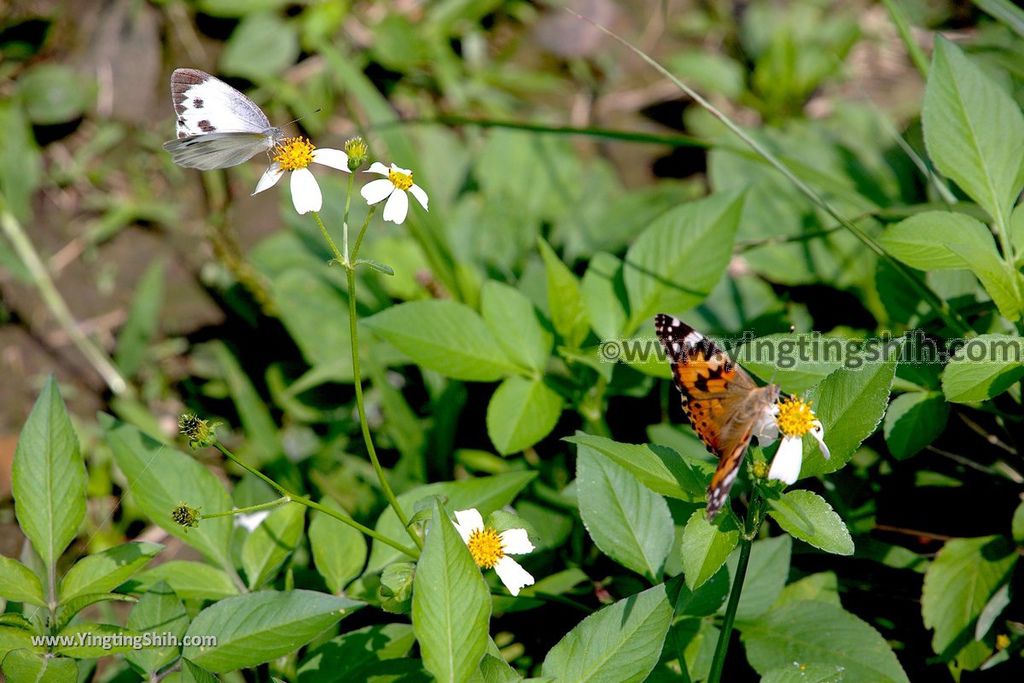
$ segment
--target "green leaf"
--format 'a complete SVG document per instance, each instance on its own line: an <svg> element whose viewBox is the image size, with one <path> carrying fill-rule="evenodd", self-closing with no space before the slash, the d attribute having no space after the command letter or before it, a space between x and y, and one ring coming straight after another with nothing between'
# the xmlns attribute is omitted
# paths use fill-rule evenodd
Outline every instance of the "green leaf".
<svg viewBox="0 0 1024 683"><path fill-rule="evenodd" d="M126 627L138 633L164 634L169 633L180 639L184 635L189 623L189 618L182 602L166 582L161 581L157 583L144 594L128 616ZM151 675L177 658L180 649L171 646L157 647L153 646L134 650L126 654L125 658L139 669Z"/></svg>
<svg viewBox="0 0 1024 683"><path fill-rule="evenodd" d="M2 658L3 665L2 669L8 681L14 682L49 683L75 683L78 679L78 668L75 661L67 658L46 656L27 650L14 650Z"/></svg>
<svg viewBox="0 0 1024 683"><path fill-rule="evenodd" d="M761 683L842 683L846 680L844 670L832 664L809 664L795 661L783 667L771 670L761 678Z"/></svg>
<svg viewBox="0 0 1024 683"><path fill-rule="evenodd" d="M666 594L665 586L661 584L606 607L584 619L567 634L549 651L542 664L542 675L564 683L630 683L643 681L657 664L672 617L672 606Z"/></svg>
<svg viewBox="0 0 1024 683"><path fill-rule="evenodd" d="M325 581L329 589L336 594L340 593L351 580L360 575L366 561L367 551L366 540L359 531L319 511L313 511L309 532L309 540L316 568ZM334 499L325 498L320 503L340 513L348 514Z"/></svg>
<svg viewBox="0 0 1024 683"><path fill-rule="evenodd" d="M623 277L623 264L619 258L606 252L597 252L591 259L581 282L581 291L587 316L594 330L602 340L612 340L622 336L627 320L625 305L627 298Z"/></svg>
<svg viewBox="0 0 1024 683"><path fill-rule="evenodd" d="M200 11L211 16L218 17L240 18L259 11L280 9L288 4L288 0L199 0L197 4Z"/></svg>
<svg viewBox="0 0 1024 683"><path fill-rule="evenodd" d="M599 549L615 561L655 582L659 580L675 537L672 517L664 499L639 483L628 471L582 444L577 451L577 499L583 524Z"/></svg>
<svg viewBox="0 0 1024 683"><path fill-rule="evenodd" d="M59 631L66 627L75 615L87 607L102 602L116 601L129 602L136 602L136 598L132 596L118 593L91 593L79 595L69 600L62 601L53 621L53 628Z"/></svg>
<svg viewBox="0 0 1024 683"><path fill-rule="evenodd" d="M573 436L563 440L591 449L604 456L627 470L641 483L656 493L689 502L703 502L706 496L707 480L703 473L689 464L677 453L668 447L651 444L638 445L619 443L603 437L578 432Z"/></svg>
<svg viewBox="0 0 1024 683"><path fill-rule="evenodd" d="M12 489L18 523L47 568L54 568L58 558L75 537L85 514L87 476L77 437L67 412L55 379L50 376L21 431L12 466Z"/></svg>
<svg viewBox="0 0 1024 683"><path fill-rule="evenodd" d="M231 517L204 518L196 528L186 529L176 524L171 518L171 510L183 501L202 511L215 512L230 510L233 503L220 481L196 460L144 434L133 426L100 413L99 418L115 460L127 479L129 491L145 515L170 534L198 550L222 567L232 566L228 556L232 526Z"/></svg>
<svg viewBox="0 0 1024 683"><path fill-rule="evenodd" d="M707 521L704 509L698 509L692 513L683 531L682 546L683 568L687 587L691 590L696 590L714 575L724 564L739 541L739 532L731 515L727 514L719 515L713 523Z"/></svg>
<svg viewBox="0 0 1024 683"><path fill-rule="evenodd" d="M128 376L134 376L145 358L147 347L157 331L161 319L160 314L164 296L164 283L166 276L166 261L161 260L153 262L145 272L137 285L128 317L118 335L115 362L122 373Z"/></svg>
<svg viewBox="0 0 1024 683"><path fill-rule="evenodd" d="M418 561L414 583L412 620L425 668L438 680L451 683L467 681L476 670L487 644L491 602L488 588L467 547L439 503L435 502L432 518L421 557Z"/></svg>
<svg viewBox="0 0 1024 683"><path fill-rule="evenodd" d="M501 348L513 362L528 370L543 372L548 361L552 349L553 337L541 324L536 311L529 299L515 288L489 279L481 289L481 312L485 322Z"/></svg>
<svg viewBox="0 0 1024 683"><path fill-rule="evenodd" d="M55 64L39 64L29 68L17 81L17 93L30 120L37 125L49 125L65 123L81 117L91 105L95 95L95 84L87 77L68 66Z"/></svg>
<svg viewBox="0 0 1024 683"><path fill-rule="evenodd" d="M891 453L898 459L906 459L918 452L938 438L945 429L950 408L940 392L914 392L897 396L891 403L885 415L884 428L884 437Z"/></svg>
<svg viewBox="0 0 1024 683"><path fill-rule="evenodd" d="M787 492L777 499L770 500L770 514L788 534L822 550L839 555L852 555L854 551L854 543L843 520L824 499L812 492L804 490L796 490Z"/></svg>
<svg viewBox="0 0 1024 683"><path fill-rule="evenodd" d="M131 588L134 592L153 590L156 585L163 581L169 584L173 591L184 600L199 601L214 601L233 596L238 594L238 589L226 572L222 570L203 563L183 560L174 560L160 564L138 575L131 582Z"/></svg>
<svg viewBox="0 0 1024 683"><path fill-rule="evenodd" d="M989 78L988 74L968 59L956 45L941 37L936 42L925 95L922 117L926 147L937 169L955 182L993 217L998 225L1007 226L1011 208L1024 182L1024 116L1010 95Z"/></svg>
<svg viewBox="0 0 1024 683"><path fill-rule="evenodd" d="M9 100L0 104L0 127L4 132L4 143L0 148L0 191L7 209L23 224L31 219L31 201L42 177L41 155L35 141L31 126L22 107L15 102ZM9 271L27 282L31 280L21 261L10 250L7 242L3 240L0 260ZM0 215L4 207L0 205Z"/></svg>
<svg viewBox="0 0 1024 683"><path fill-rule="evenodd" d="M876 362L867 362L861 366L840 369L828 376L809 395L814 411L824 427L824 438L832 456L826 461L821 454L816 440L805 437L801 477L813 476L838 470L848 462L860 444L875 431L886 410L899 354L899 345L886 349L884 358Z"/></svg>
<svg viewBox="0 0 1024 683"><path fill-rule="evenodd" d="M816 600L830 603L836 606L841 606L838 589L838 578L834 572L822 572L806 576L784 587L775 604L780 605L790 602L795 602L807 600Z"/></svg>
<svg viewBox="0 0 1024 683"><path fill-rule="evenodd" d="M815 386L833 372L841 368L847 355L846 340L823 337L815 333L807 334L771 334L744 343L735 354L735 360L743 367L764 380L777 384L787 393L800 394ZM800 354L802 348L813 349L810 354Z"/></svg>
<svg viewBox="0 0 1024 683"><path fill-rule="evenodd" d="M214 354L222 370L235 406L247 437L246 452L259 462L265 462L279 455L283 451L275 422L264 399L255 388L233 353L222 342L215 342L213 346Z"/></svg>
<svg viewBox="0 0 1024 683"><path fill-rule="evenodd" d="M624 282L630 305L630 322L624 327L629 333L646 323L659 311L680 312L694 307L706 298L722 275L732 254L732 248L743 205L743 195L730 192L715 194L705 199L684 204L656 218L633 243L624 260Z"/></svg>
<svg viewBox="0 0 1024 683"><path fill-rule="evenodd" d="M563 262L543 238L538 238L538 246L545 265L547 299L553 325L568 347L579 348L589 332L589 324L580 286L575 275Z"/></svg>
<svg viewBox="0 0 1024 683"><path fill-rule="evenodd" d="M111 592L146 566L164 547L160 544L145 542L129 542L83 558L73 565L61 581L59 594L62 602L80 595Z"/></svg>
<svg viewBox="0 0 1024 683"><path fill-rule="evenodd" d="M317 274L305 268L289 268L272 280L272 295L282 322L297 345L307 363L314 368L331 368L331 378L337 381L352 381L348 304L343 293Z"/></svg>
<svg viewBox="0 0 1024 683"><path fill-rule="evenodd" d="M891 255L909 266L922 270L951 269L961 269L969 267L959 252L960 245L968 244L991 251L998 256L992 234L988 227L975 218L966 214L944 211L926 211L916 214L886 229L879 239L880 243Z"/></svg>
<svg viewBox="0 0 1024 683"><path fill-rule="evenodd" d="M41 582L35 573L23 564L15 559L0 555L0 597L9 601L27 603L45 607L46 603Z"/></svg>
<svg viewBox="0 0 1024 683"><path fill-rule="evenodd" d="M946 366L942 375L942 388L948 402L967 403L983 401L1003 393L1017 382L1024 374L1024 339L1006 335L986 334L967 341L965 345L956 351L953 358Z"/></svg>
<svg viewBox="0 0 1024 683"><path fill-rule="evenodd" d="M261 82L277 75L294 63L300 52L297 29L293 23L285 21L271 13L252 13L245 16L229 38L219 61L220 67L224 74L243 77L255 82Z"/></svg>
<svg viewBox="0 0 1024 683"><path fill-rule="evenodd" d="M692 591L684 584L679 586L679 592L675 607L675 614L693 617L701 617L713 615L720 609L729 593L730 585L729 570L720 570L696 590Z"/></svg>
<svg viewBox="0 0 1024 683"><path fill-rule="evenodd" d="M278 569L295 549L302 535L304 523L305 506L297 503L289 503L272 511L254 531L248 535L243 544L241 558L250 589L255 589L273 577Z"/></svg>
<svg viewBox="0 0 1024 683"><path fill-rule="evenodd" d="M841 668L844 674L843 683L909 683L907 676L889 645L877 631L859 618L837 606L819 601L803 601L788 603L767 613L761 618L743 625L742 636L750 666L763 675L798 662L809 665L820 664Z"/></svg>
<svg viewBox="0 0 1024 683"><path fill-rule="evenodd" d="M175 681L175 683L220 683L220 679L204 669L195 664L186 658L182 658L183 665L181 669L180 680Z"/></svg>
<svg viewBox="0 0 1024 683"><path fill-rule="evenodd" d="M1012 536L1015 542L1019 544L1024 544L1024 501L1015 510L1011 521Z"/></svg>
<svg viewBox="0 0 1024 683"><path fill-rule="evenodd" d="M77 623L64 629L57 634L58 642L67 643L53 648L55 653L78 659L94 659L132 651L132 642L139 634L115 625L92 623Z"/></svg>
<svg viewBox="0 0 1024 683"><path fill-rule="evenodd" d="M342 634L317 647L304 658L298 668L296 683L334 683L338 681L366 681L375 680L374 675L383 676L388 674L400 676L407 675L411 681L416 681L415 674L422 671L419 661L404 659L416 641L410 624L393 623L368 626Z"/></svg>
<svg viewBox="0 0 1024 683"><path fill-rule="evenodd" d="M748 621L756 618L771 609L783 590L789 575L792 551L792 540L789 536L784 535L753 542L747 572L747 579L740 596L736 617L738 621ZM727 565L731 583L735 576L740 552L733 552L728 559Z"/></svg>
<svg viewBox="0 0 1024 683"><path fill-rule="evenodd" d="M287 592L263 591L224 599L201 611L191 623L185 636L208 636L216 638L216 645L187 645L181 654L209 672L221 673L258 665L295 651L344 617L364 605L360 602L306 590L296 590Z"/></svg>
<svg viewBox="0 0 1024 683"><path fill-rule="evenodd" d="M935 652L948 661L973 640L975 622L992 596L1009 577L1017 561L1017 556L1011 544L1000 536L950 540L946 543L926 570L922 594L922 613L926 627L934 630L932 644Z"/></svg>
<svg viewBox="0 0 1024 683"><path fill-rule="evenodd" d="M448 510L458 510L476 508L485 516L510 503L521 490L535 478L536 472L510 472L489 477L481 477L455 482L439 482L418 487L400 494L398 500L403 509L411 515L416 503L440 496L446 498ZM377 572L392 561L405 557L401 552L374 540L366 573ZM374 529L384 535L397 539L405 537L405 533L393 510L389 507L381 515Z"/></svg>
<svg viewBox="0 0 1024 683"><path fill-rule="evenodd" d="M22 649L32 651L35 647L32 641L32 632L28 630L6 625L0 625L0 660L11 651Z"/></svg>
<svg viewBox="0 0 1024 683"><path fill-rule="evenodd" d="M557 423L563 409L563 398L540 379L530 380L515 376L505 379L492 396L487 409L486 422L488 435L500 454L505 455L517 452L534 445L549 434Z"/></svg>
<svg viewBox="0 0 1024 683"><path fill-rule="evenodd" d="M363 321L375 334L393 345L417 364L451 378L472 381L494 381L517 372L517 368L507 356L480 316L468 306L452 301L436 300L410 302L390 307Z"/></svg>

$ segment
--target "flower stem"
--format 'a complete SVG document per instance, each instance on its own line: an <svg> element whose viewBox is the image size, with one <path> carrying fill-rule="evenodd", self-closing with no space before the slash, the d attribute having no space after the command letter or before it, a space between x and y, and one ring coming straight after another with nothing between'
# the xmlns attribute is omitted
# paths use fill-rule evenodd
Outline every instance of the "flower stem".
<svg viewBox="0 0 1024 683"><path fill-rule="evenodd" d="M203 519L232 516L251 513L274 508L285 504L291 502L291 498L286 495L272 501L240 508L234 508L230 510L212 513L205 513L200 516Z"/></svg>
<svg viewBox="0 0 1024 683"><path fill-rule="evenodd" d="M357 238L351 258L348 253L342 254L329 236L317 212L312 212L337 261L346 269L347 291L349 307L350 344L353 372L353 381L360 424L365 446L383 493L406 531L418 548L422 548L422 541L417 533L409 526L409 520L387 480L375 449L367 420L362 389L360 369L356 299L355 258L369 223L376 209L373 205L368 212ZM347 209L344 220L345 240L347 245Z"/></svg>
<svg viewBox="0 0 1024 683"><path fill-rule="evenodd" d="M741 594L749 561L753 540L760 525L760 517L758 510L761 504L761 498L755 493L748 508L746 524L740 542L740 554L738 560L728 603L708 678L708 683L720 683L730 642L739 601Z"/></svg>
<svg viewBox="0 0 1024 683"><path fill-rule="evenodd" d="M324 513L354 528L364 534L394 548L415 559L419 554L416 549L402 544L368 527L341 513L304 496L291 492L258 470L236 456L219 441L214 441L213 446L229 459L270 486L291 501Z"/></svg>

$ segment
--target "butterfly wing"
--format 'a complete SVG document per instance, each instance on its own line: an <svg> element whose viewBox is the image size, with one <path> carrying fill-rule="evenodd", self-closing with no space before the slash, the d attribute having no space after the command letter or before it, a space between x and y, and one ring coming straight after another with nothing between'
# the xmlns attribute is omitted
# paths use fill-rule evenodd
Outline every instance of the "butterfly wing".
<svg viewBox="0 0 1024 683"><path fill-rule="evenodd" d="M163 147L171 153L175 163L185 167L207 170L230 167L242 163L258 153L269 149L277 143L282 135L280 130L271 126L267 117L255 103L239 91L220 80L200 70L181 68L174 71L171 78L172 103L176 114L177 139L166 143Z"/></svg>
<svg viewBox="0 0 1024 683"><path fill-rule="evenodd" d="M744 455L756 428L778 396L778 388L773 385L758 387L751 377L731 360L715 343L691 327L671 316L660 314L655 318L656 332L671 362L673 377L682 398L682 407L693 428L708 450L720 459L708 490L707 518L713 518L724 504L738 473Z"/></svg>

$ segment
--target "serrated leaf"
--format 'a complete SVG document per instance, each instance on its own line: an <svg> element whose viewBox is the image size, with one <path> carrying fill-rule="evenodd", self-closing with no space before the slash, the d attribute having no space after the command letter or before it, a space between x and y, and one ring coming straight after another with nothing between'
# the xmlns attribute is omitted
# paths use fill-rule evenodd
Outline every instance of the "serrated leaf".
<svg viewBox="0 0 1024 683"><path fill-rule="evenodd" d="M435 502L430 528L415 574L412 612L413 628L419 643L425 668L438 680L454 683L468 680L477 667L487 645L491 607L489 590L467 547L439 503Z"/></svg>
<svg viewBox="0 0 1024 683"><path fill-rule="evenodd" d="M737 621L748 621L760 616L769 610L776 601L783 590L789 574L792 551L792 539L788 536L783 535L753 542L751 549L747 571L747 579L741 593L736 616ZM728 559L727 564L731 584L735 576L739 553L734 551Z"/></svg>
<svg viewBox="0 0 1024 683"><path fill-rule="evenodd" d="M940 37L936 42L929 74L922 114L925 143L931 158L940 172L953 180L1001 225L1008 226L1011 208L1024 182L1024 116L1010 95L995 83L954 44Z"/></svg>
<svg viewBox="0 0 1024 683"><path fill-rule="evenodd" d="M27 650L14 650L2 658L2 669L7 680L12 682L51 683L75 683L78 679L78 667L75 661L68 658L47 656Z"/></svg>
<svg viewBox="0 0 1024 683"><path fill-rule="evenodd" d="M334 683L338 681L372 681L374 675L406 675L412 681L418 680L414 674L421 673L424 680L428 678L418 660L405 659L415 642L412 625L400 623L369 626L345 633L319 646L307 654L298 667L296 683Z"/></svg>
<svg viewBox="0 0 1024 683"><path fill-rule="evenodd" d="M915 454L938 438L945 429L950 408L940 392L914 392L897 396L890 404L885 416L884 427L884 436L891 453L898 459L905 459Z"/></svg>
<svg viewBox="0 0 1024 683"><path fill-rule="evenodd" d="M182 602L166 582L161 581L157 583L141 597L128 616L126 627L139 633L165 634L169 633L180 639L187 629L189 622L188 615ZM158 647L154 646L131 651L125 655L126 659L144 672L151 674L166 666L178 656L179 648L170 646Z"/></svg>
<svg viewBox="0 0 1024 683"><path fill-rule="evenodd" d="M539 237L538 246L545 265L546 274L548 306L555 329L570 348L579 348L589 331L589 323L579 283L575 275L561 260L547 242Z"/></svg>
<svg viewBox="0 0 1024 683"><path fill-rule="evenodd" d="M565 437L565 441L589 448L628 470L637 480L656 493L690 502L702 502L706 498L707 480L704 474L690 465L677 453L668 447L649 444L640 445L620 443L603 437L577 432L573 437Z"/></svg>
<svg viewBox="0 0 1024 683"><path fill-rule="evenodd" d="M794 537L822 550L839 555L851 555L854 551L854 544L848 529L841 518L824 499L812 492L804 490L787 491L779 498L770 500L769 504L772 509L769 513L783 529Z"/></svg>
<svg viewBox="0 0 1024 683"><path fill-rule="evenodd" d="M548 435L557 423L562 412L563 398L540 379L530 380L515 376L505 379L492 396L487 408L486 423L489 437L500 454L506 455L520 451L533 445Z"/></svg>
<svg viewBox="0 0 1024 683"><path fill-rule="evenodd" d="M100 413L99 418L115 460L127 479L128 489L143 512L155 523L169 533L195 548L222 567L232 566L228 554L232 526L231 517L203 519L198 526L187 530L174 523L171 517L171 510L183 501L196 508L209 512L231 510L232 502L220 481L196 460L144 434L133 426Z"/></svg>
<svg viewBox="0 0 1024 683"><path fill-rule="evenodd" d="M272 511L254 531L248 535L243 544L241 558L250 589L255 589L270 579L293 551L301 538L304 526L305 506L297 503L289 503Z"/></svg>
<svg viewBox="0 0 1024 683"><path fill-rule="evenodd" d="M67 412L55 379L51 376L47 381L22 429L15 452L11 474L16 517L22 530L45 565L52 569L59 557L75 537L85 514L87 477L78 439Z"/></svg>
<svg viewBox="0 0 1024 683"><path fill-rule="evenodd" d="M614 340L622 335L627 319L625 307L627 296L623 279L623 264L619 258L606 252L597 252L591 259L581 282L581 293L587 315L592 327L602 340Z"/></svg>
<svg viewBox="0 0 1024 683"><path fill-rule="evenodd" d="M691 590L696 590L714 575L722 566L738 543L740 535L731 515L724 514L717 517L714 524L707 521L704 508L693 511L684 529L682 543L683 567L687 587Z"/></svg>
<svg viewBox="0 0 1024 683"><path fill-rule="evenodd" d="M215 601L238 594L238 588L232 581L231 577L224 571L204 563L181 560L171 560L139 574L129 583L132 591L152 590L160 581L166 581L178 596L185 600L203 601L208 600Z"/></svg>
<svg viewBox="0 0 1024 683"><path fill-rule="evenodd" d="M352 376L348 306L347 301L344 294L322 277L304 267L286 269L271 281L272 295L281 320L309 365L336 381L351 382Z"/></svg>
<svg viewBox="0 0 1024 683"><path fill-rule="evenodd" d="M1003 393L1024 375L1024 339L1007 335L985 334L969 340L956 353L942 372L942 389L948 401L958 403L966 403L982 401Z"/></svg>
<svg viewBox="0 0 1024 683"><path fill-rule="evenodd" d="M295 590L287 592L264 591L228 598L216 603L200 612L191 623L185 636L210 636L216 638L216 645L187 645L181 654L209 672L221 673L258 665L294 651L343 618L364 605L360 602L307 590Z"/></svg>
<svg viewBox="0 0 1024 683"><path fill-rule="evenodd" d="M66 601L80 595L111 592L146 566L165 547L159 544L146 542L129 542L83 558L71 567L60 582L60 599Z"/></svg>
<svg viewBox="0 0 1024 683"><path fill-rule="evenodd" d="M577 625L549 651L542 665L542 675L564 683L630 683L643 681L657 664L672 617L672 609L663 584L621 600L589 616Z"/></svg>
<svg viewBox="0 0 1024 683"><path fill-rule="evenodd" d="M309 530L309 540L316 568L327 584L328 588L335 594L340 593L349 582L360 574L366 561L367 551L366 539L359 531L319 511L314 511ZM344 514L347 514L337 502L332 499L323 499L322 504Z"/></svg>
<svg viewBox="0 0 1024 683"><path fill-rule="evenodd" d="M390 307L365 320L364 324L377 335L390 343L416 363L447 377L470 381L493 381L517 372L515 365L506 355L480 316L466 305L452 301L430 300L409 302Z"/></svg>
<svg viewBox="0 0 1024 683"><path fill-rule="evenodd" d="M762 618L743 624L742 636L750 666L763 675L796 662L807 664L822 664L841 667L844 674L843 683L909 683L907 676L889 645L877 631L859 618L837 606L818 601L791 602L767 612Z"/></svg>
<svg viewBox="0 0 1024 683"><path fill-rule="evenodd" d="M77 613L91 605L103 602L113 601L136 602L136 597L117 593L87 593L80 594L69 600L62 601L53 622L55 630L62 630L72 619Z"/></svg>
<svg viewBox="0 0 1024 683"><path fill-rule="evenodd" d="M61 630L56 636L60 645L53 648L53 652L76 659L96 659L110 655L127 653L132 650L132 643L141 635L133 631L112 624L78 623Z"/></svg>
<svg viewBox="0 0 1024 683"><path fill-rule="evenodd" d="M1018 556L1005 538L995 536L964 539L954 539L946 543L926 570L922 594L922 613L926 627L934 630L932 644L935 652L948 661L973 640L975 622L994 593L1010 576Z"/></svg>
<svg viewBox="0 0 1024 683"><path fill-rule="evenodd" d="M628 471L582 444L577 455L577 497L581 518L589 534L599 549L615 561L655 582L659 580L674 539L672 516L663 498L640 484Z"/></svg>
<svg viewBox="0 0 1024 683"><path fill-rule="evenodd" d="M15 602L23 602L45 607L46 603L41 582L36 574L23 564L17 560L0 555L0 598Z"/></svg>
<svg viewBox="0 0 1024 683"><path fill-rule="evenodd" d="M743 195L732 192L715 194L705 199L684 204L657 217L631 245L624 260L624 283L630 306L630 318L624 329L631 333L661 311L684 311L693 307L706 298L722 275L729 260L743 205Z"/></svg>

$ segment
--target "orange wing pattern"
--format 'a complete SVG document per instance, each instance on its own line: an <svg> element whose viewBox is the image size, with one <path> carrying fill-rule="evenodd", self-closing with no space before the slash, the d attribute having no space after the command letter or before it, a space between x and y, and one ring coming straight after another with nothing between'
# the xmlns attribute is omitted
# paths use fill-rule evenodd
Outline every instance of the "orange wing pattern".
<svg viewBox="0 0 1024 683"><path fill-rule="evenodd" d="M655 319L656 332L669 357L676 386L681 394L683 409L693 428L708 450L720 459L708 490L707 518L713 518L724 504L735 480L755 427L778 397L778 386L758 387L751 377L739 367L711 340L676 318L660 313Z"/></svg>

